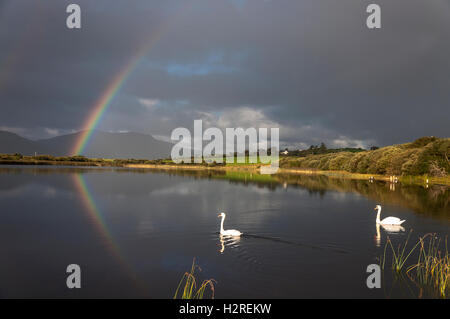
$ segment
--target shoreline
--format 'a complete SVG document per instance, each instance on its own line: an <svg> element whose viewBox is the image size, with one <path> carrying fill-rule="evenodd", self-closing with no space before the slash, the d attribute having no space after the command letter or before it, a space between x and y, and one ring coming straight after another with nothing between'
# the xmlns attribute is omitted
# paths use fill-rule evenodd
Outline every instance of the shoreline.
<svg viewBox="0 0 450 319"><path fill-rule="evenodd" d="M318 170L308 169L279 168L277 173L273 175L287 174L298 175L321 175L333 178L361 180L371 180L376 181L391 182L395 183L395 178L397 178L398 182L407 184L430 185L441 185L450 186L450 177L445 177L441 178L437 177L415 176L395 176L371 174L352 173L345 171ZM261 165L256 164L244 166L234 165L236 166L211 166L211 167L199 165L171 165L149 164L128 164L123 167L142 169L185 170L190 170L223 171L246 172L259 174L259 169Z"/></svg>
<svg viewBox="0 0 450 319"><path fill-rule="evenodd" d="M226 165L219 165L213 166L193 164L189 165L183 164L127 164L117 165L112 162L101 161L103 162L88 161L84 162L64 161L32 160L33 161L10 160L2 160L0 163L1 166L10 166L14 165L21 166L33 166L80 167L84 168L91 167L101 167L122 168L146 170L161 170L174 171L178 170L191 171L211 171L236 172L256 174L260 174L259 171L261 164ZM326 176L330 178L334 178L360 180L368 180L388 182L393 182L393 178L398 178L398 182L406 184L427 185L441 185L450 186L450 177L405 176L395 176L370 174L352 173L345 171L317 170L313 169L290 168L279 168L278 172L273 175L319 175Z"/></svg>

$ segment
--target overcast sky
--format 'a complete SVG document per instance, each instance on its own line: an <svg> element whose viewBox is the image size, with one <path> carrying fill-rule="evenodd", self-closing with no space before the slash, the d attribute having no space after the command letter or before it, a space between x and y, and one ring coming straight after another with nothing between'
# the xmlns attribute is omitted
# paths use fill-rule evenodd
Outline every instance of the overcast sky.
<svg viewBox="0 0 450 319"><path fill-rule="evenodd" d="M0 0L0 130L8 130L33 139L45 138L80 130L98 98L121 69L137 56L140 48L151 43L150 47L112 102L97 128L104 131L132 131L146 133L166 139L175 127L192 128L194 119L204 119L206 126L227 127L279 127L282 144L301 148L324 141L329 146L379 146L410 141L424 135L450 137L450 2L446 0L371 0L178 0L151 1L77 0ZM367 4L377 2L382 8L382 30L369 30L365 25ZM71 3L80 4L82 11L82 30L69 30L66 26L66 6Z"/></svg>

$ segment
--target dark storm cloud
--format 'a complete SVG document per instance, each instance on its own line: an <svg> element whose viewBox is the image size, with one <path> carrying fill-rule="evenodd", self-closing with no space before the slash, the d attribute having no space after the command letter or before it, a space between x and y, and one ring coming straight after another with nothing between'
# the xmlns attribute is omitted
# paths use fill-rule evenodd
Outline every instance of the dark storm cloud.
<svg viewBox="0 0 450 319"><path fill-rule="evenodd" d="M191 127L193 119L202 118L210 125L280 125L282 141L291 145L316 143L321 140L336 145L386 144L404 142L423 135L449 136L450 66L450 6L447 0L374 1L382 7L382 30L368 30L365 25L367 1L313 1L218 0L214 1L74 1L82 7L82 30L68 30L65 26L65 7L73 1L14 1L5 1L0 8L0 98L1 112L0 127L23 129L36 136L79 129L100 94L120 69L133 58L143 43L158 38L114 100L100 127L105 130L132 130L167 136L177 126Z"/></svg>

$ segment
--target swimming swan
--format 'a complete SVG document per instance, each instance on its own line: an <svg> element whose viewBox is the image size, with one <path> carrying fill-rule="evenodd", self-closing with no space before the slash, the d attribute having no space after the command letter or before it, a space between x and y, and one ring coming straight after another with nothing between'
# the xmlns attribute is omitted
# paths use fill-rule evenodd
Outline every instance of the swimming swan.
<svg viewBox="0 0 450 319"><path fill-rule="evenodd" d="M400 220L399 218L395 217L388 217L380 221L381 207L381 205L377 205L374 210L378 210L376 221L377 224L386 225L400 225L406 220Z"/></svg>
<svg viewBox="0 0 450 319"><path fill-rule="evenodd" d="M242 235L242 234L240 231L232 229L233 230L224 230L223 226L226 215L226 214L222 212L217 216L222 218L221 222L220 233L220 234L224 236L231 236L238 237Z"/></svg>

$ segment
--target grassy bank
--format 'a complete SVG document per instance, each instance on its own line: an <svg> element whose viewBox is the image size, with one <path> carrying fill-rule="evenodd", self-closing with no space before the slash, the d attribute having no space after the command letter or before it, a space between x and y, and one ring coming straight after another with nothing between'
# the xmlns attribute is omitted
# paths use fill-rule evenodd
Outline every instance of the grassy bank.
<svg viewBox="0 0 450 319"><path fill-rule="evenodd" d="M279 174L310 175L325 175L331 178L390 181L394 175L402 183L407 184L428 185L437 184L450 186L450 177L448 173L450 169L449 155L450 151L450 138L424 137L410 143L390 146L368 151L351 151L329 152L318 154L301 153L297 156L281 156ZM144 159L104 159L88 158L83 156L61 157L56 157L48 155L26 156L19 154L0 154L0 165L45 165L68 166L121 167L137 169L184 170L195 170L235 172L258 174L261 164L239 163L226 163L204 162L200 164L190 164L186 163L176 164L169 159L150 160Z"/></svg>
<svg viewBox="0 0 450 319"><path fill-rule="evenodd" d="M214 172L223 172L226 179L245 180L257 180L269 182L273 182L275 177L282 175L286 175L297 176L301 175L318 176L326 176L332 179L367 180L372 179L375 181L390 181L391 177L387 175L373 174L352 173L344 171L337 171L313 169L287 168L280 168L274 176L260 174L260 164L236 164L228 165L194 164L174 164L170 160L160 161L147 161L143 163L139 160L117 160L95 159L88 159L80 161L73 160L69 160L23 159L0 159L0 165L7 165L50 166L93 167L112 167L125 168L137 170L153 170L171 172L169 171ZM421 185L443 185L450 186L450 176L438 177L433 177L426 175L420 176L401 176L397 178L402 184Z"/></svg>
<svg viewBox="0 0 450 319"><path fill-rule="evenodd" d="M167 160L156 160L134 159L114 159L92 158L88 158L84 156L69 156L59 157L48 155L26 156L19 154L0 154L0 165L36 165L59 166L79 166L86 167L84 166L105 167L124 167L130 164L161 164L167 162Z"/></svg>
<svg viewBox="0 0 450 319"><path fill-rule="evenodd" d="M391 176L353 173L342 171L326 171L306 169L290 169L280 168L276 175L261 175L259 169L261 165L227 165L219 166L175 164L171 163L159 164L129 164L123 163L119 164L113 161L88 161L84 162L64 161L10 161L0 160L0 165L5 165L48 166L88 168L88 167L129 169L138 172L143 173L152 171L185 176L202 177L230 180L238 182L253 182L271 184L298 184L298 180L303 176L308 177L325 177L330 180L355 180L366 181L371 180L374 182L379 181L388 182ZM405 176L399 177L399 182L404 185L421 186L425 188L429 186L437 185L450 186L450 177L430 177L425 175L423 176Z"/></svg>
<svg viewBox="0 0 450 319"><path fill-rule="evenodd" d="M327 171L341 171L356 174L366 174L382 176L427 176L435 178L439 178L446 177L450 171L450 138L423 137L413 142L385 147L374 150L358 152L343 152L314 155L309 155L301 157L295 156L286 156L281 158L280 163L280 167L287 169L305 169Z"/></svg>

